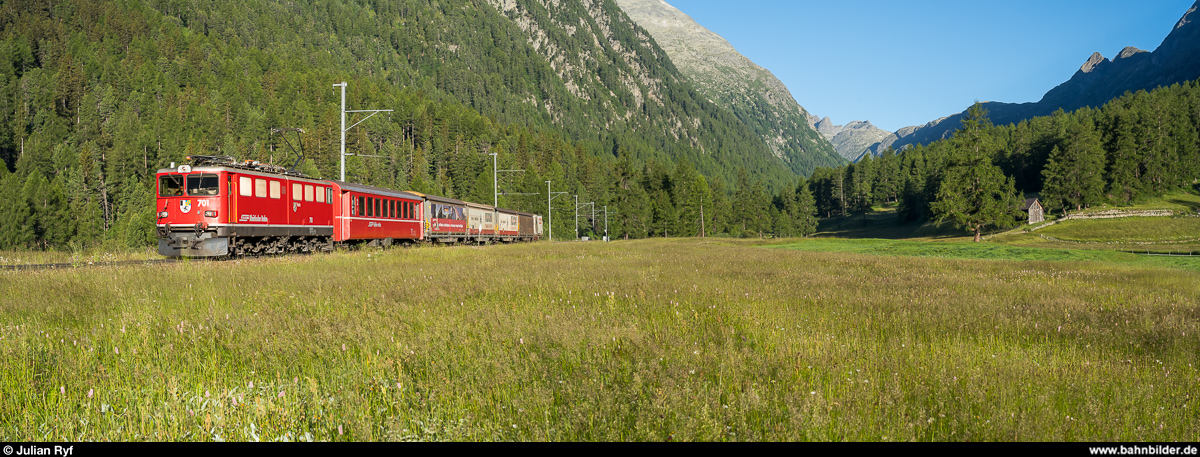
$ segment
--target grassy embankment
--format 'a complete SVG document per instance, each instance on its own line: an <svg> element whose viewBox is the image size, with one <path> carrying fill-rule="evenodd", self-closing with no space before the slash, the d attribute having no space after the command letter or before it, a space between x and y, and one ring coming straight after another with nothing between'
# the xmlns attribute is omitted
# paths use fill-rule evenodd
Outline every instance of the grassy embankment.
<svg viewBox="0 0 1200 457"><path fill-rule="evenodd" d="M745 241L647 240L634 242L568 243L359 252L224 262L0 273L0 440L195 440L302 439L331 440L1097 440L1152 441L1196 440L1200 435L1195 387L1200 381L1200 272L1132 262L956 259L759 248ZM849 241L807 240L796 243L803 250L818 244L861 247Z"/></svg>

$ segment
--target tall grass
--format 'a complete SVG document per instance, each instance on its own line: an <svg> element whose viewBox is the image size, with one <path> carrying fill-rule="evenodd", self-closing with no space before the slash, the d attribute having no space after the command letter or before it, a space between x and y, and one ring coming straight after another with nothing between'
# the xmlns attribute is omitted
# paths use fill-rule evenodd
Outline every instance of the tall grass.
<svg viewBox="0 0 1200 457"><path fill-rule="evenodd" d="M748 243L650 239L636 242L574 243L373 251L193 264L0 273L0 440L1196 440L1200 433L1195 387L1200 381L1200 285L1196 271L1102 262L982 261L755 248Z"/></svg>

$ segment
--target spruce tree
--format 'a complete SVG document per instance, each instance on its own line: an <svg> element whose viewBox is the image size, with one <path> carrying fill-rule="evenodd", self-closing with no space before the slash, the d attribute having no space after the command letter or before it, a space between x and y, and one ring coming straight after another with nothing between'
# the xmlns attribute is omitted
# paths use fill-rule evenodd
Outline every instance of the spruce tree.
<svg viewBox="0 0 1200 457"><path fill-rule="evenodd" d="M1047 208L1064 208L1072 207L1076 210L1101 201L1104 185L1103 177L1104 153L1100 139L1090 121L1075 122L1068 127L1066 141L1063 149L1055 146L1043 171L1044 186L1041 197Z"/></svg>
<svg viewBox="0 0 1200 457"><path fill-rule="evenodd" d="M796 212L793 216L794 220L794 226L797 235L806 237L816 232L817 224L817 209L814 198L809 189L809 185L803 179L796 189Z"/></svg>

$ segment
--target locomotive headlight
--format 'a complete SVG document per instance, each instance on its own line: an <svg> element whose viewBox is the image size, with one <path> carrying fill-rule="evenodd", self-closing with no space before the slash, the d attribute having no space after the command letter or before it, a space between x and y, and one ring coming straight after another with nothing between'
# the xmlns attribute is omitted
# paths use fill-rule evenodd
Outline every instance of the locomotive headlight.
<svg viewBox="0 0 1200 457"><path fill-rule="evenodd" d="M204 214L205 217L217 217L217 211L213 211L209 210L211 211L205 211Z"/></svg>
<svg viewBox="0 0 1200 457"><path fill-rule="evenodd" d="M169 214L167 211L163 211L158 213L158 217L161 218L165 218L169 216Z"/></svg>

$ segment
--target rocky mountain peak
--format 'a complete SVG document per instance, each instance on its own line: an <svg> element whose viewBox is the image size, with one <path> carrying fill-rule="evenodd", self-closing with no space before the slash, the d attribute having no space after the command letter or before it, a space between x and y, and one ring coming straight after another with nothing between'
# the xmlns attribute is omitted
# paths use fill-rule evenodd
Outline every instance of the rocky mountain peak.
<svg viewBox="0 0 1200 457"><path fill-rule="evenodd" d="M738 52L727 40L697 23L689 16L662 0L614 0L626 15L649 33L675 66L704 96L717 103L729 106L741 122L755 130L778 157L789 163L799 174L809 174L814 165L831 166L842 162L832 145L813 128L818 121L796 102L786 86L767 70L759 66Z"/></svg>
<svg viewBox="0 0 1200 457"><path fill-rule="evenodd" d="M1189 24L1192 20L1191 16L1200 6L1200 1L1197 1L1183 16L1177 23L1174 29L1179 29Z"/></svg>
<svg viewBox="0 0 1200 457"><path fill-rule="evenodd" d="M1149 51L1142 50L1132 46L1128 46L1123 49L1114 59L1124 59L1133 56L1137 54L1148 52Z"/></svg>
<svg viewBox="0 0 1200 457"><path fill-rule="evenodd" d="M1085 73L1089 73L1093 71L1096 67L1108 61L1108 59L1104 57L1098 52L1094 52L1090 57L1081 67L1079 71Z"/></svg>

